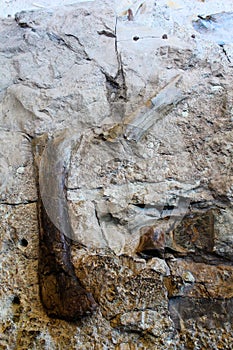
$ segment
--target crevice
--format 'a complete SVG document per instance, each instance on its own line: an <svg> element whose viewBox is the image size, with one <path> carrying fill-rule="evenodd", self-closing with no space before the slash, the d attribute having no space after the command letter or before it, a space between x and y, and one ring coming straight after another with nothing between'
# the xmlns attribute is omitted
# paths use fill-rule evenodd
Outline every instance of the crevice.
<svg viewBox="0 0 233 350"><path fill-rule="evenodd" d="M116 79L117 80L120 82L121 89L121 93L118 98L122 97L124 101L127 101L127 91L126 82L122 59L118 49L117 32L117 18L116 16L115 28L114 32L115 36L115 51L118 63L118 71Z"/></svg>
<svg viewBox="0 0 233 350"><path fill-rule="evenodd" d="M129 203L132 205L140 208L141 209L145 209L143 208L147 207L147 205L143 203Z"/></svg>
<svg viewBox="0 0 233 350"><path fill-rule="evenodd" d="M194 200L190 202L190 205L191 209L201 209L203 210L208 209L206 210L211 209L214 207L211 202L202 200L196 201L194 201Z"/></svg>
<svg viewBox="0 0 233 350"><path fill-rule="evenodd" d="M3 205L15 207L22 205L28 205L32 204L37 203L37 200L27 200L29 201L25 201L17 203L12 203L8 202L0 201L0 205Z"/></svg>
<svg viewBox="0 0 233 350"><path fill-rule="evenodd" d="M99 31L96 32L100 35L103 35L107 37L116 38L116 34L111 31L103 30Z"/></svg>
<svg viewBox="0 0 233 350"><path fill-rule="evenodd" d="M82 58L88 61L91 61L92 60L88 55L85 49L85 46L83 45L78 37L72 34L66 33L65 36L69 38L70 36L70 38L74 38L77 42L80 47L81 51L82 49L83 56ZM77 54L80 54L79 49L77 50L74 46L73 48L72 44L68 43L63 39L65 43L65 44L69 49Z"/></svg>
<svg viewBox="0 0 233 350"><path fill-rule="evenodd" d="M117 57L118 55L118 49L117 42L118 44L117 37L117 24L118 20L116 15L115 26L114 30L115 38L115 50Z"/></svg>
<svg viewBox="0 0 233 350"><path fill-rule="evenodd" d="M47 32L47 35L51 41L56 43L60 45L62 45L62 44L66 46L67 46L67 45L64 39L55 33L53 32Z"/></svg>
<svg viewBox="0 0 233 350"><path fill-rule="evenodd" d="M224 47L224 44L223 44L218 45L222 48L222 51L226 57L229 63L231 63L231 61Z"/></svg>
<svg viewBox="0 0 233 350"><path fill-rule="evenodd" d="M124 118L125 114L125 102L127 102L127 90L125 78L125 75L121 58L120 54L119 53L118 55L116 43L115 45L116 55L118 64L118 68L116 76L111 76L106 72L102 69L102 73L104 74L106 81L107 98L110 108L112 118L117 120L120 121Z"/></svg>
<svg viewBox="0 0 233 350"><path fill-rule="evenodd" d="M29 23L25 21L21 18L21 12L17 13L15 15L15 20L18 25L22 28L24 29L27 28L33 28L33 23L35 26L35 22L29 22Z"/></svg>
<svg viewBox="0 0 233 350"><path fill-rule="evenodd" d="M78 37L72 34L69 34L65 33L65 36L75 38L80 46L83 47L85 46L80 42L80 41ZM65 40L64 42L66 43Z"/></svg>
<svg viewBox="0 0 233 350"><path fill-rule="evenodd" d="M28 133L24 132L20 132L27 141L32 142L34 138L34 136L33 136Z"/></svg>
<svg viewBox="0 0 233 350"><path fill-rule="evenodd" d="M163 206L163 211L171 211L172 212L176 207L177 209L179 208L173 205L167 205L169 204Z"/></svg>
<svg viewBox="0 0 233 350"><path fill-rule="evenodd" d="M77 54L80 54L79 50L72 46L72 44L66 41L64 38L57 34L53 32L47 32L47 34L49 38L51 41L56 43L59 45L63 45L67 47L68 49ZM66 33L65 32L64 36L68 38L70 37L75 39L80 47L81 52L82 50L83 55L83 59L90 61L92 61L91 60L88 55L84 48L84 46L80 41L78 37L72 34Z"/></svg>
<svg viewBox="0 0 233 350"><path fill-rule="evenodd" d="M114 26L114 29L110 27L107 25L106 24L104 20L102 19L104 18L99 18L99 19L106 30L112 33L114 32L115 28Z"/></svg>
<svg viewBox="0 0 233 350"><path fill-rule="evenodd" d="M34 136L24 131L20 130L12 130L9 128L0 127L0 131L8 132L10 133L12 132L21 134L27 141L32 142L32 141L34 138Z"/></svg>
<svg viewBox="0 0 233 350"><path fill-rule="evenodd" d="M121 88L119 84L116 80L117 79L115 79L105 72L104 72L107 84L109 84L113 91L115 91L113 90L117 91Z"/></svg>
<svg viewBox="0 0 233 350"><path fill-rule="evenodd" d="M96 206L94 203L95 209L95 216L97 220L97 222L102 232L102 229L100 219L98 215L97 208L96 210Z"/></svg>
<svg viewBox="0 0 233 350"><path fill-rule="evenodd" d="M94 204L95 212L95 216L98 224L100 228L102 235L103 238L106 244L106 246L109 246L109 243L104 231L102 227L100 219L98 213L95 202Z"/></svg>
<svg viewBox="0 0 233 350"><path fill-rule="evenodd" d="M215 252L208 252L204 250L201 250L197 248L195 252L179 252L174 249L170 247L165 247L165 257L164 259L167 263L169 267L169 261L174 258L181 259L185 261L187 261L191 263L201 263L210 265L214 266L223 265L232 266L232 259L225 257L224 258ZM172 253L172 258L171 256Z"/></svg>

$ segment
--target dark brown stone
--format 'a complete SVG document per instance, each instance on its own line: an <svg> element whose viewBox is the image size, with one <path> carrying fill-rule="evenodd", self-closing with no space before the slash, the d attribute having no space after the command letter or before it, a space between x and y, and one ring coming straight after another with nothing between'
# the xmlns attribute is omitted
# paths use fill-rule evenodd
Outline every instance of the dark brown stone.
<svg viewBox="0 0 233 350"><path fill-rule="evenodd" d="M70 250L69 244L63 233L58 230L50 220L42 203L40 203L40 237L39 256L38 269L40 292L41 301L46 310L47 314L51 317L63 319L69 321L74 321L79 318L92 313L97 307L97 305L91 293L88 292L82 285L75 273L74 267L71 261Z"/></svg>
<svg viewBox="0 0 233 350"><path fill-rule="evenodd" d="M137 253L138 253L145 256L154 257L158 257L163 258L164 256L165 242L165 235L163 231L162 230L154 229L156 228L152 226L147 228L143 228L143 231L147 230L146 231L141 237L139 245L137 249Z"/></svg>

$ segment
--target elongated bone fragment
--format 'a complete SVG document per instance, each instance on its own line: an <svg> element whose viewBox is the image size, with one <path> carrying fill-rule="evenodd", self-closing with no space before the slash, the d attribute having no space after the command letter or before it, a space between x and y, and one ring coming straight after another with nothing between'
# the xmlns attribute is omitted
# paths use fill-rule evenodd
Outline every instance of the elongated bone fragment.
<svg viewBox="0 0 233 350"><path fill-rule="evenodd" d="M74 321L79 318L92 313L96 309L97 305L93 297L82 285L75 273L75 270L71 260L70 246L67 237L72 238L72 230L69 219L65 190L65 181L67 174L68 159L70 148L71 138L69 134L65 134L49 142L42 156L41 165L39 172L40 179L38 207L39 224L40 232L38 271L40 294L41 300L44 307L49 316L62 319L69 321Z"/></svg>
<svg viewBox="0 0 233 350"><path fill-rule="evenodd" d="M182 100L185 98L185 95L181 89L176 86L181 79L182 76L178 75L168 84L154 97L150 100L148 104L141 107L135 112L129 116L126 117L124 121L125 128L125 138L137 141L157 122L162 118L175 106Z"/></svg>

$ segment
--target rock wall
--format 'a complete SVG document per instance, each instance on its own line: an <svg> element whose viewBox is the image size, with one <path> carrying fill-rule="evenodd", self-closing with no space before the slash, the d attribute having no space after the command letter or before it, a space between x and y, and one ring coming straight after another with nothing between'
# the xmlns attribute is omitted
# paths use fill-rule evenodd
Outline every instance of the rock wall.
<svg viewBox="0 0 233 350"><path fill-rule="evenodd" d="M230 33L233 27L230 1L210 5L211 1L193 1L192 5L182 1L125 1L119 2L98 0L60 8L19 13L13 18L1 19L1 53L0 132L1 136L0 159L0 207L1 215L0 238L1 269L0 348L6 349L231 349L233 342L233 231L233 174L232 167L233 145L232 39ZM71 224L73 229L72 258L76 273L85 288L93 294L98 306L93 315L71 322L49 318L40 303L37 271L38 261L39 233L37 211L38 188L33 145L54 138L58 140L65 133L54 154L58 161L69 154L69 173L65 184ZM48 207L52 212L61 198L55 195ZM51 172L46 175L50 182L55 174Z"/></svg>

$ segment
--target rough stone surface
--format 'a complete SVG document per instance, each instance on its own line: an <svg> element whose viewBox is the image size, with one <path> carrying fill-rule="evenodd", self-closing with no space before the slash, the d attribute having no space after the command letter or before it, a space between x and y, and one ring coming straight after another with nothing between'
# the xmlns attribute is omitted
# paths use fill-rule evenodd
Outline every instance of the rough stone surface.
<svg viewBox="0 0 233 350"><path fill-rule="evenodd" d="M233 342L233 207L233 146L232 35L227 36L226 23L232 33L232 1L165 1L105 1L95 0L65 7L18 13L15 17L0 19L0 59L1 65L0 94L0 223L0 264L1 268L0 348L8 350L19 349L113 349L119 350L158 349L231 349ZM69 171L65 184L70 218L73 231L72 259L76 273L85 288L92 293L98 305L97 312L74 323L48 318L40 302L37 271L39 238L37 213L38 181L34 167L32 141L41 138L46 140L60 135L69 135L54 153L58 159L68 155ZM152 233L145 249L140 249L148 231ZM55 196L51 201L51 207L59 201L61 197ZM206 30L197 30L196 24L206 26Z"/></svg>

